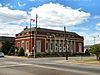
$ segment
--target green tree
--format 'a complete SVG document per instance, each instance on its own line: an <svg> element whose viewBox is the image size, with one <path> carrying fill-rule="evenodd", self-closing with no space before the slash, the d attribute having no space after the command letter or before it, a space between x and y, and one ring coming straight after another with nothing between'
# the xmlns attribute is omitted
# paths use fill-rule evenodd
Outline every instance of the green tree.
<svg viewBox="0 0 100 75"><path fill-rule="evenodd" d="M86 55L90 55L89 49L86 49L85 54Z"/></svg>
<svg viewBox="0 0 100 75"><path fill-rule="evenodd" d="M18 52L18 56L24 56L25 55L24 50L22 47Z"/></svg>
<svg viewBox="0 0 100 75"><path fill-rule="evenodd" d="M9 51L12 45L10 42L7 41L3 43L2 42L3 46L2 45L1 49L4 54L8 54Z"/></svg>
<svg viewBox="0 0 100 75"><path fill-rule="evenodd" d="M99 59L100 61L100 45L98 44L91 46L89 52L96 55L98 61Z"/></svg>
<svg viewBox="0 0 100 75"><path fill-rule="evenodd" d="M8 54L9 55L15 55L15 48L16 47L12 46L9 51Z"/></svg>

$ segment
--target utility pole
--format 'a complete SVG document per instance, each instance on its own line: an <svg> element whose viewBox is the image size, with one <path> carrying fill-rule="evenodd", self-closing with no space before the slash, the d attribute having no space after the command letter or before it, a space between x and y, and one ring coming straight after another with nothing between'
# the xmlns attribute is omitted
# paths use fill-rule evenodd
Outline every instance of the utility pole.
<svg viewBox="0 0 100 75"><path fill-rule="evenodd" d="M34 58L36 58L36 54L37 44L37 21L38 15L36 13L36 26L34 32Z"/></svg>
<svg viewBox="0 0 100 75"><path fill-rule="evenodd" d="M66 35L66 27L64 27L64 33L65 37L64 35L65 39L65 44L66 56L66 60L68 60L68 55L67 48L68 50L67 46Z"/></svg>
<svg viewBox="0 0 100 75"><path fill-rule="evenodd" d="M32 34L31 31L31 14L30 16L30 49L32 49L32 45L31 34ZM33 56L33 52L32 50L32 54Z"/></svg>

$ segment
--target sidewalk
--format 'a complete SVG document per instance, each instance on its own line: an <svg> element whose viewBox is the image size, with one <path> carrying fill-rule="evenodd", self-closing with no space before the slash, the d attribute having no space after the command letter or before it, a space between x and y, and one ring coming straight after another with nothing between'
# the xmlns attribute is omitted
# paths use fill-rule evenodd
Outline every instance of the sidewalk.
<svg viewBox="0 0 100 75"><path fill-rule="evenodd" d="M30 59L28 57L22 56L11 56L5 55L5 58L14 58L25 59Z"/></svg>
<svg viewBox="0 0 100 75"><path fill-rule="evenodd" d="M81 64L84 65L82 64L86 65L99 66L100 68L100 61L97 61L95 56L90 56L92 57L69 57L69 59L68 60L56 61L56 63L67 64Z"/></svg>
<svg viewBox="0 0 100 75"><path fill-rule="evenodd" d="M47 60L48 61L49 60L54 62L55 63L68 64L82 64L93 65L100 66L100 61L96 61L96 57L95 56L85 57L68 57L68 60L65 60L65 57L52 57L38 58L30 58L26 57L22 56L24 57L14 56L7 56L6 54L5 58L12 58L17 59L15 58L20 59L25 59L29 60L27 59L34 60L39 60L37 61L41 60L39 61L43 60L41 61Z"/></svg>

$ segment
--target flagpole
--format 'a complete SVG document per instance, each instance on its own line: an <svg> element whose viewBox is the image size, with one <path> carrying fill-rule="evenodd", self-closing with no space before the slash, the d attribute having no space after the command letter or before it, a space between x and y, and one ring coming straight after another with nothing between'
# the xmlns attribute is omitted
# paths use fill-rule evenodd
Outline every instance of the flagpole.
<svg viewBox="0 0 100 75"><path fill-rule="evenodd" d="M36 58L36 54L37 42L37 21L38 15L36 13L36 24L34 36L34 58Z"/></svg>

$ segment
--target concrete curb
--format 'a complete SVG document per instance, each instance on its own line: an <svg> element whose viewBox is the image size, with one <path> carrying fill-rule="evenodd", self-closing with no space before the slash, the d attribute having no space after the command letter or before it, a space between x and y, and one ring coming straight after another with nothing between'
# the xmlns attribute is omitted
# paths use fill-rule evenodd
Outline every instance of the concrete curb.
<svg viewBox="0 0 100 75"><path fill-rule="evenodd" d="M28 57L24 57L14 56L7 56L6 54L5 58L14 58L25 59L30 59Z"/></svg>

